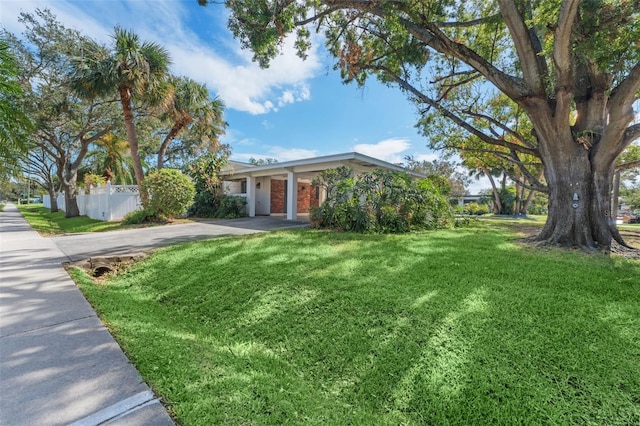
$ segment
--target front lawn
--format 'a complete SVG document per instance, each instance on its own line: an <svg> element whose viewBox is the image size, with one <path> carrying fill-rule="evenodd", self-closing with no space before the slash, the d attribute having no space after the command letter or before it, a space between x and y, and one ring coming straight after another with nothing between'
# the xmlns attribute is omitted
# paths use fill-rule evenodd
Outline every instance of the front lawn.
<svg viewBox="0 0 640 426"><path fill-rule="evenodd" d="M404 235L364 235L302 230L203 241L161 250L122 274L96 284L78 268L71 273L143 376L183 425L242 424L324 424L329 425L412 424L569 424L618 425L640 424L640 264L636 261L522 247L513 240L513 229L479 222L471 228Z"/></svg>
<svg viewBox="0 0 640 426"><path fill-rule="evenodd" d="M123 229L119 222L108 222L100 221L84 216L69 218L65 218L65 214L62 210L54 213L40 204L17 205L18 210L36 231L45 236L49 235L69 233L94 232L99 232Z"/></svg>

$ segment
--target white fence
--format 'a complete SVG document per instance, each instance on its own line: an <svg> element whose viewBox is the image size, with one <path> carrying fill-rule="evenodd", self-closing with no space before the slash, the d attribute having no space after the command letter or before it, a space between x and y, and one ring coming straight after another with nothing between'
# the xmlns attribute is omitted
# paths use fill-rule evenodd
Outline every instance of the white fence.
<svg viewBox="0 0 640 426"><path fill-rule="evenodd" d="M97 220L108 221L116 221L121 220L130 212L141 209L141 203L137 185L112 185L108 183L104 186L94 187L90 190L91 194L77 194L77 200L78 206L81 214ZM66 212L64 194L59 194L57 198L58 208ZM43 195L43 201L44 207L51 208L51 204L49 195Z"/></svg>

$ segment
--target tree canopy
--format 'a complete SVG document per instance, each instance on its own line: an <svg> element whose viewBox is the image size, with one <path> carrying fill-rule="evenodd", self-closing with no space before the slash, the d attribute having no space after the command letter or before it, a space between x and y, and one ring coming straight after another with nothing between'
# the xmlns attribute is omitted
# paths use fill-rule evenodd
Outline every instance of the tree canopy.
<svg viewBox="0 0 640 426"><path fill-rule="evenodd" d="M255 60L265 67L275 57L286 37L294 35L299 54L303 58L311 43L311 30L320 31L345 81L364 84L369 75L404 91L421 112L420 126L427 136L432 129L450 137L430 140L434 146L460 148L470 136L479 150L492 151L512 162L531 187L546 185L549 196L549 217L538 239L543 243L610 251L612 237L623 244L611 215L611 188L616 159L640 134L640 124L633 124L633 106L640 96L640 0L544 0L540 1L372 0L228 0L224 2L230 11L229 28L245 47L253 51ZM542 164L544 181L526 167L528 162Z"/></svg>
<svg viewBox="0 0 640 426"><path fill-rule="evenodd" d="M18 66L6 40L6 35L2 34L0 41L0 179L5 180L15 173L20 163L20 158L24 157L27 151L25 139L33 127L31 122L20 106L24 92L19 81Z"/></svg>

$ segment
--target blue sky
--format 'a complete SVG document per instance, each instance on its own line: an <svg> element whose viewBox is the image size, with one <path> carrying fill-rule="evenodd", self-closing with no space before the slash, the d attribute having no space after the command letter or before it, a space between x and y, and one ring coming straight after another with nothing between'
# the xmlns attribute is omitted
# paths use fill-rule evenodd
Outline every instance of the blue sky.
<svg viewBox="0 0 640 426"><path fill-rule="evenodd" d="M270 68L262 70L251 59L251 52L243 50L226 27L227 12L223 5L198 6L195 0L1 0L0 5L0 20L4 29L19 35L24 29L17 20L20 11L31 12L38 8L49 8L66 27L76 28L96 40L107 43L115 25L134 30L143 40L155 41L168 48L173 60L172 70L175 74L188 76L207 85L213 96L220 96L227 106L225 119L230 123L223 141L232 147L232 159L241 160L270 157L282 161L354 151L392 162L399 162L408 154L420 159L433 160L440 156L426 148L427 141L413 128L417 120L416 110L398 89L387 87L370 78L364 88L342 84L339 73L333 70L333 59L327 54L318 38L305 62L295 55L292 39L284 43L282 55L272 62ZM470 189L474 192L487 184L477 183Z"/></svg>

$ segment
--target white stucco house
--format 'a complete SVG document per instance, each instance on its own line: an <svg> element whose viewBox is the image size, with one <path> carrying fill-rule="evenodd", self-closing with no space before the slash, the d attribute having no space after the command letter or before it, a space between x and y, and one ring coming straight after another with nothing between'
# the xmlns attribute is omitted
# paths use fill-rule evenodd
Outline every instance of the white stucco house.
<svg viewBox="0 0 640 426"><path fill-rule="evenodd" d="M314 177L324 170L345 166L352 168L356 174L371 171L378 168L402 172L417 178L423 178L425 175L408 170L400 166L355 152L338 154L263 165L255 165L234 161L230 161L223 171L224 188L226 193L232 195L242 195L247 197L247 214L251 217L258 215L286 215L287 220L296 220L299 214L308 214L311 207L320 205L326 197L319 188L312 187L311 182Z"/></svg>

